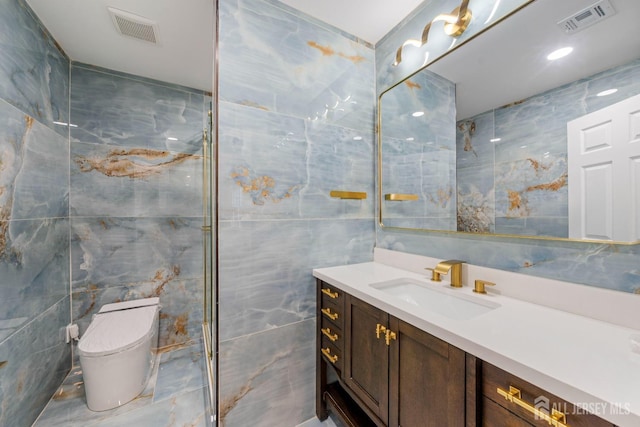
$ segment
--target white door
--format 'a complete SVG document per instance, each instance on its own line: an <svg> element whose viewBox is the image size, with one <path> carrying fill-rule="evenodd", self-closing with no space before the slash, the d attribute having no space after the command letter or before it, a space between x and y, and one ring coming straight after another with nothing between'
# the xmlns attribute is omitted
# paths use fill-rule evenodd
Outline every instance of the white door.
<svg viewBox="0 0 640 427"><path fill-rule="evenodd" d="M640 240L640 94L569 122L567 126L568 135L569 223L569 238L632 242Z"/></svg>

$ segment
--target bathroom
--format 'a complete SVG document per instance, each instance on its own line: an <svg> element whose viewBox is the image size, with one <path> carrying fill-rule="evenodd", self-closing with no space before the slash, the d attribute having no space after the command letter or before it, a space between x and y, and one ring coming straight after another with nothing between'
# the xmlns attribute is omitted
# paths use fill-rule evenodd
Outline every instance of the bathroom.
<svg viewBox="0 0 640 427"><path fill-rule="evenodd" d="M120 300L160 296L160 363L155 379L156 392L121 408L114 418L96 420L94 425L153 422L157 419L204 425L210 415L204 402L209 399L201 326L214 310L203 306L204 282L216 282L218 336L211 348L217 350L217 399L222 426L296 426L314 418L315 344L315 268L372 261L374 247L446 259L456 258L487 267L616 290L634 297L640 287L639 246L460 234L427 233L383 228L377 224L375 115L377 95L421 66L423 58L406 57L398 67L391 67L398 46L407 39L419 37L426 22L459 5L459 1L426 1L374 46L275 0L219 1L218 102L213 108L217 148L217 181L209 182L212 193L217 184L216 270L208 272L203 243L202 130L208 128L211 88L189 89L66 58L22 0L1 0L0 83L3 124L0 145L0 425L92 425L79 414L91 415L84 407L67 405L82 398L78 393L77 361L65 339L65 326L78 323L81 335L100 306ZM366 191L365 200L341 200L328 197L331 190ZM526 1L496 1L497 17L517 8ZM107 169L116 162L124 169ZM155 127L151 116L165 126Z"/></svg>

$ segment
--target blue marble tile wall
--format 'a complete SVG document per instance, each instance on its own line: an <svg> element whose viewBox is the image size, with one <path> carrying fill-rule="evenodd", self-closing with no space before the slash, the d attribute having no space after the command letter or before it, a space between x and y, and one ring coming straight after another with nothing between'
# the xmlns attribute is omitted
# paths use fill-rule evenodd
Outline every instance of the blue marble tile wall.
<svg viewBox="0 0 640 427"><path fill-rule="evenodd" d="M202 137L211 98L204 92L72 62L71 70L70 190L72 318L80 327L81 334L86 330L94 313L105 303L157 296L162 304L159 343L161 347L188 345L199 339L203 317L202 192Z"/></svg>
<svg viewBox="0 0 640 427"><path fill-rule="evenodd" d="M49 34L27 5L18 0L0 0L0 425L30 426L64 378L70 366L70 348L64 342L64 328L69 319L69 231L68 208L69 150L67 126L54 124L68 122L69 61L63 52L59 51Z"/></svg>
<svg viewBox="0 0 640 427"><path fill-rule="evenodd" d="M384 185L383 195L391 193L416 195L418 200L402 201L382 200L382 218L385 226L456 230L455 214L456 210L456 179L455 160L456 152L455 111L455 84L425 69L383 94L380 100L381 116L382 172Z"/></svg>
<svg viewBox="0 0 640 427"><path fill-rule="evenodd" d="M631 246L509 238L485 235L449 235L436 233L386 229L376 226L376 243L378 247L440 258L452 258L463 259L474 264L532 275L621 291L640 294L640 245ZM439 2L430 2L419 8L376 45L377 94L381 93L396 82L416 71L424 62L424 53L430 49L430 43L420 48L408 47L402 63L397 67L391 66L397 49L406 39L419 37L425 24L437 14L455 7L457 2L443 0ZM488 178L494 174L493 168L480 168L474 172L478 183L488 198L477 202L492 204L494 196L487 190L496 185ZM488 24L505 15L528 1L515 0L501 3L495 16ZM472 23L467 32L469 36L486 27L486 19L479 18L476 24ZM597 79L588 85L590 94L597 92L600 87L608 86L606 80ZM434 53L429 56L429 62L446 50L436 39ZM631 72L630 79L637 83L639 74ZM459 180L469 183L463 172L457 176ZM492 122L493 118L483 116L477 119ZM474 17L480 17L475 13L474 2L469 5L474 11ZM602 102L589 97L589 103ZM600 108L593 104L589 108Z"/></svg>
<svg viewBox="0 0 640 427"><path fill-rule="evenodd" d="M222 0L220 4L219 137L219 258L221 422L225 426L294 426L314 416L315 337L315 284L312 268L371 260L374 243L374 48L272 0ZM367 191L366 200L342 200L329 197L330 190Z"/></svg>
<svg viewBox="0 0 640 427"><path fill-rule="evenodd" d="M457 151L459 226L461 231L489 231L498 233L568 237L568 187L567 164L567 122L640 93L640 59L631 62L529 98L515 105L492 110L458 122ZM617 92L607 96L597 96L602 90L616 88ZM461 132L461 130L473 128L474 132ZM500 138L497 143L490 142L494 138ZM465 145L472 149L465 152Z"/></svg>

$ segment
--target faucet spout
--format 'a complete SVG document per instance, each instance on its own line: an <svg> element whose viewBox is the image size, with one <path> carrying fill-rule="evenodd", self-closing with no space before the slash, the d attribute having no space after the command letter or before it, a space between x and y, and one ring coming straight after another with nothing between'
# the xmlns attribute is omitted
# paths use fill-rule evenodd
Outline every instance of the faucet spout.
<svg viewBox="0 0 640 427"><path fill-rule="evenodd" d="M450 285L453 287L462 287L462 264L466 261L456 260L446 260L438 263L434 269L434 271L441 275L446 274L450 274Z"/></svg>

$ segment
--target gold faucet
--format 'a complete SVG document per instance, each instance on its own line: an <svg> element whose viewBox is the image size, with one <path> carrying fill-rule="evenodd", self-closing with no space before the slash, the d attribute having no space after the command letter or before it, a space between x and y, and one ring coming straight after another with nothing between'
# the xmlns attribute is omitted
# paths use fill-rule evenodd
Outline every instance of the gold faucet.
<svg viewBox="0 0 640 427"><path fill-rule="evenodd" d="M433 270L435 276L437 272L438 277L443 274L450 273L450 285L457 288L462 286L462 270L461 265L466 261L456 260L447 260L439 263L436 266Z"/></svg>

